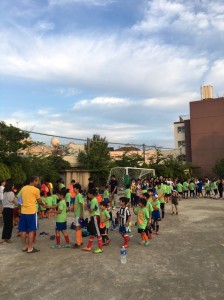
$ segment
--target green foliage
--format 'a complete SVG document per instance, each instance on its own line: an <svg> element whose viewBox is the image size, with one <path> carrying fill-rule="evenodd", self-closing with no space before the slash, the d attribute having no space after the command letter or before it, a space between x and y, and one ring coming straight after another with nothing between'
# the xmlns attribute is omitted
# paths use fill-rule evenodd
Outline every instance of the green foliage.
<svg viewBox="0 0 224 300"><path fill-rule="evenodd" d="M127 152L123 154L120 159L115 161L116 166L119 167L142 167L142 166L144 162L144 158L140 155L136 153L129 154L128 152Z"/></svg>
<svg viewBox="0 0 224 300"><path fill-rule="evenodd" d="M213 169L214 173L220 178L224 178L224 158L223 158L217 162Z"/></svg>
<svg viewBox="0 0 224 300"><path fill-rule="evenodd" d="M11 176L9 168L3 163L0 163L0 181L4 181L10 178Z"/></svg>
<svg viewBox="0 0 224 300"><path fill-rule="evenodd" d="M78 160L82 167L88 170L90 170L94 171L93 174L96 180L97 179L104 177L105 178L108 176L111 165L111 159L108 147L108 143L105 138L100 137L99 135L95 134L92 138L88 140L87 144L85 144L85 150L80 152L78 155Z"/></svg>
<svg viewBox="0 0 224 300"><path fill-rule="evenodd" d="M18 163L14 164L10 167L11 173L11 180L12 178L14 182L18 184L22 184L26 181L27 177L23 169L21 164L16 164Z"/></svg>
<svg viewBox="0 0 224 300"><path fill-rule="evenodd" d="M6 125L5 122L1 121L0 124L0 160L5 163L10 164L16 163L19 159L17 154L18 150L27 148L27 147L31 145L31 142L26 140L29 136L29 134L20 130L20 129L11 125Z"/></svg>

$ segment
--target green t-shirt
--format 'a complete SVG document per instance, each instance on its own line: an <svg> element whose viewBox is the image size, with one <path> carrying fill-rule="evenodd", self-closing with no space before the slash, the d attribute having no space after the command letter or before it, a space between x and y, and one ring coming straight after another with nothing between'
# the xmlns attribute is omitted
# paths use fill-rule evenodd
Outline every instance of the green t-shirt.
<svg viewBox="0 0 224 300"><path fill-rule="evenodd" d="M211 188L213 189L217 189L217 182L215 181L211 183Z"/></svg>
<svg viewBox="0 0 224 300"><path fill-rule="evenodd" d="M90 214L90 216L99 216L100 214L98 202L96 198L94 197L95 198L91 199L90 204L90 208L92 211Z"/></svg>
<svg viewBox="0 0 224 300"><path fill-rule="evenodd" d="M183 190L183 185L181 183L177 183L177 190L178 192L182 192Z"/></svg>
<svg viewBox="0 0 224 300"><path fill-rule="evenodd" d="M189 187L191 191L195 190L195 185L192 181L189 185Z"/></svg>
<svg viewBox="0 0 224 300"><path fill-rule="evenodd" d="M138 207L135 209L135 213L137 213L137 225L138 229L145 229L148 223L149 216L149 212L147 208L145 207Z"/></svg>
<svg viewBox="0 0 224 300"><path fill-rule="evenodd" d="M129 188L125 190L125 192L126 198L131 199L131 189Z"/></svg>
<svg viewBox="0 0 224 300"><path fill-rule="evenodd" d="M153 209L151 202L151 201L148 200L146 206L147 210L148 208L149 214L151 216Z"/></svg>
<svg viewBox="0 0 224 300"><path fill-rule="evenodd" d="M46 209L44 206L40 205L40 209L41 211L45 211ZM46 203L46 198L44 197L40 197L40 199Z"/></svg>
<svg viewBox="0 0 224 300"><path fill-rule="evenodd" d="M70 203L71 199L71 194L69 191L65 196L65 202Z"/></svg>
<svg viewBox="0 0 224 300"><path fill-rule="evenodd" d="M211 183L207 182L205 184L205 190L209 191L210 189L210 184Z"/></svg>
<svg viewBox="0 0 224 300"><path fill-rule="evenodd" d="M109 212L105 209L104 211L101 211L100 217L100 221L104 223L105 223L107 230L110 226L110 224L109 220L105 222L104 220L108 219L109 218L110 218Z"/></svg>
<svg viewBox="0 0 224 300"><path fill-rule="evenodd" d="M46 205L51 206L53 205L53 200L52 196L49 196L45 198L45 201Z"/></svg>
<svg viewBox="0 0 224 300"><path fill-rule="evenodd" d="M189 190L188 187L189 186L188 182L184 181L186 182L183 182L183 189L184 191L188 191Z"/></svg>
<svg viewBox="0 0 224 300"><path fill-rule="evenodd" d="M63 223L61 222L66 222L67 218L66 207L66 203L64 199L62 201L61 199L58 205L58 211L63 211L59 214L57 214L56 221L56 222Z"/></svg>
<svg viewBox="0 0 224 300"><path fill-rule="evenodd" d="M160 202L157 198L154 202L153 200L152 203L153 210L160 210Z"/></svg>
<svg viewBox="0 0 224 300"><path fill-rule="evenodd" d="M170 185L167 185L167 189L166 187L167 191L167 194L171 194L173 189L174 188Z"/></svg>
<svg viewBox="0 0 224 300"><path fill-rule="evenodd" d="M165 194L164 189L161 185L161 188L156 187L156 191L158 195L159 198L160 196ZM164 197L164 196L160 198L162 199L159 199L160 203L164 203Z"/></svg>
<svg viewBox="0 0 224 300"><path fill-rule="evenodd" d="M65 188L65 186L62 182L61 184L60 182L59 187L61 189Z"/></svg>
<svg viewBox="0 0 224 300"><path fill-rule="evenodd" d="M81 207L83 208L84 204L84 200L82 195L79 193L78 193L75 198L74 209L75 207L74 211L75 209L74 216L76 217L80 217L81 213ZM83 210L82 208L82 214L84 214ZM82 216L83 218L83 215Z"/></svg>
<svg viewBox="0 0 224 300"><path fill-rule="evenodd" d="M109 191L108 190L104 190L104 199L109 199Z"/></svg>
<svg viewBox="0 0 224 300"><path fill-rule="evenodd" d="M54 194L51 196L53 200L52 203L53 206L57 205L58 196L55 194Z"/></svg>

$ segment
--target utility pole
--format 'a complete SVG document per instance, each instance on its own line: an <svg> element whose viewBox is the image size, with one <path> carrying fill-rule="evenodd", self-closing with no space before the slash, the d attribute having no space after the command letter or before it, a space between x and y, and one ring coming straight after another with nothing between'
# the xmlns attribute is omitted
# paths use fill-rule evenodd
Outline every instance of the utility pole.
<svg viewBox="0 0 224 300"><path fill-rule="evenodd" d="M144 143L142 146L143 152L144 164L146 161L146 152L145 154L146 149L146 145Z"/></svg>

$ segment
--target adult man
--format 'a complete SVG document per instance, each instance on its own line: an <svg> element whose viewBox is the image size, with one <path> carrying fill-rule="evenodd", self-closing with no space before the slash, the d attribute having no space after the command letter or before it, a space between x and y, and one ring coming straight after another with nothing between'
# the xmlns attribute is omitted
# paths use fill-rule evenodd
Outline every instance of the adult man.
<svg viewBox="0 0 224 300"><path fill-rule="evenodd" d="M22 248L22 252L33 253L41 251L33 247L34 235L34 233L37 229L37 213L36 202L37 202L43 206L46 206L44 202L40 199L40 191L37 187L39 184L40 180L38 176L33 176L30 180L30 184L23 187L20 192L22 199L21 211L19 223L19 232L21 232ZM26 239L26 234L28 231L28 246L27 248Z"/></svg>
<svg viewBox="0 0 224 300"><path fill-rule="evenodd" d="M118 181L117 183L116 176L114 175L112 175L109 183L110 187L110 190L112 202L112 209L116 209L116 203L115 196L117 193Z"/></svg>

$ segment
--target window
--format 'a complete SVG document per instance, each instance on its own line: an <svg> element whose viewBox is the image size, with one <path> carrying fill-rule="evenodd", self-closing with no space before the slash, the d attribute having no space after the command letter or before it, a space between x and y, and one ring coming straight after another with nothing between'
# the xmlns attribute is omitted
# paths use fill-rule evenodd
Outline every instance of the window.
<svg viewBox="0 0 224 300"><path fill-rule="evenodd" d="M185 131L185 127L184 126L181 126L177 127L177 132L180 133L184 133Z"/></svg>
<svg viewBox="0 0 224 300"><path fill-rule="evenodd" d="M178 147L185 147L186 145L185 141L178 141Z"/></svg>

